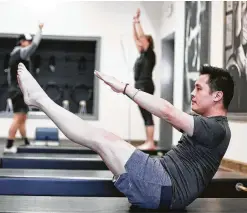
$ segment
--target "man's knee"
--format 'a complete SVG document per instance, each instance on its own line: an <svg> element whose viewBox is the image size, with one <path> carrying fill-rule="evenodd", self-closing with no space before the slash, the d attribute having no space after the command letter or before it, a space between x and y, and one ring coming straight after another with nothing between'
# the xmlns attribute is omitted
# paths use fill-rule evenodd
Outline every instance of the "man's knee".
<svg viewBox="0 0 247 213"><path fill-rule="evenodd" d="M129 148L133 146L119 137L111 133L108 134L105 134L97 140L96 145L96 151L99 153L113 153L120 156L122 151L123 153L125 149L126 150L131 149Z"/></svg>
<svg viewBox="0 0 247 213"><path fill-rule="evenodd" d="M96 152L102 156L107 156L115 157L113 158L121 161L125 163L126 161L134 151L136 149L134 146L127 142L122 139L116 135L112 133L108 132L105 132L105 133L99 136L98 137L96 141L97 141L95 146Z"/></svg>

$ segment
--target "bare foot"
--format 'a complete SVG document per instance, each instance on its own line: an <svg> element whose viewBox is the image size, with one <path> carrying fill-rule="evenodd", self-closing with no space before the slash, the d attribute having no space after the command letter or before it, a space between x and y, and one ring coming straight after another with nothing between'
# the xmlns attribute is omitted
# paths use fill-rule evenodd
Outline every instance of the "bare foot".
<svg viewBox="0 0 247 213"><path fill-rule="evenodd" d="M156 146L155 146L153 141L146 141L145 143L137 147L138 149L143 150L155 150L156 148Z"/></svg>
<svg viewBox="0 0 247 213"><path fill-rule="evenodd" d="M25 103L30 106L33 106L38 108L41 102L46 99L49 98L47 95L30 73L22 63L19 63L18 68L18 73L17 77L20 88L23 94Z"/></svg>

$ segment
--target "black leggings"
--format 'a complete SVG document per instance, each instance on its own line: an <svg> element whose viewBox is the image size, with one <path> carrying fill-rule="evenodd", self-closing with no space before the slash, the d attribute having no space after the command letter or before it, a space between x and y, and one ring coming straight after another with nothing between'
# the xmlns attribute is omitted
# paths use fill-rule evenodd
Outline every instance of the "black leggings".
<svg viewBox="0 0 247 213"><path fill-rule="evenodd" d="M139 109L143 118L145 126L153 126L154 124L152 114L146 110L139 106ZM153 82L149 82L151 83L139 84L141 83L136 83L135 87L138 89L139 89L144 92L146 92L150 94L154 94L154 90L155 90Z"/></svg>

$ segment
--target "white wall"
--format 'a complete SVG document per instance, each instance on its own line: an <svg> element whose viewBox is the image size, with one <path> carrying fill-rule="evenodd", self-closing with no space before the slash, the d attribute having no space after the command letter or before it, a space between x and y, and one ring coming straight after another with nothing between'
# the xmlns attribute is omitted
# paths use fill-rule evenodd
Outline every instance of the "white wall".
<svg viewBox="0 0 247 213"><path fill-rule="evenodd" d="M175 40L174 38L175 43L174 47L175 51L174 68L174 89L173 87L174 95L173 100L174 106L178 107L177 108L182 110L183 92L183 51L182 53L184 42L184 22L182 17L184 17L184 2L165 2L163 9L164 12L162 18L160 32L160 37L161 39L171 35L173 33L175 33ZM177 131L178 130L173 129L173 144L176 145L182 134ZM174 12L170 13L171 10Z"/></svg>
<svg viewBox="0 0 247 213"><path fill-rule="evenodd" d="M183 85L182 81L183 77L183 60L184 32L185 2L173 2L174 6L174 12L171 17L167 17L163 16L162 25L160 31L161 39L169 35L173 32L175 32L175 75L174 79L176 83L174 85L174 105L180 109L182 109L182 95ZM224 18L223 7L224 2L220 1L212 1L211 32L211 43L210 50L211 48L210 57L211 65L223 67L223 48ZM246 151L247 150L246 135L247 123L234 121L229 120L229 124L231 129L232 136L230 144L226 154L225 153L225 158L242 162L247 162L247 158ZM174 133L173 144L176 144L182 134L174 129ZM165 2L167 5L171 2Z"/></svg>
<svg viewBox="0 0 247 213"><path fill-rule="evenodd" d="M137 56L135 46L132 40L132 18L135 13L137 8L140 7L142 12L141 20L144 24L144 28L145 32L152 34L156 39L158 30L157 24L153 24L151 16L157 14L138 2L74 2L60 3L55 5L53 0L49 1L49 7L47 2L37 1L17 1L6 1L0 2L0 33L18 33L28 32L35 33L37 28L38 21L44 21L45 25L43 31L45 35L93 36L99 36L102 38L100 58L100 71L110 74L123 81L128 81L133 83L133 73L132 71L133 63ZM100 82L99 107L99 120L95 121L88 121L93 125L102 127L126 139L140 140L145 140L145 135L142 118L136 105L122 95L116 94ZM41 126L51 127L55 125L49 120L36 120L29 119L27 123L27 135L32 138L36 127ZM7 137L8 129L11 123L11 119L2 119L0 121L0 137ZM156 82L156 94L159 94L159 81L156 79L159 78L158 65L157 65L154 72L154 78ZM124 59L120 42L123 38L128 58L128 66ZM155 118L156 129L155 132L155 139L159 140L159 120ZM131 109L131 119L129 119L129 109ZM158 49L156 58L160 58ZM61 139L65 136L60 133ZM145 14L148 10L148 15Z"/></svg>

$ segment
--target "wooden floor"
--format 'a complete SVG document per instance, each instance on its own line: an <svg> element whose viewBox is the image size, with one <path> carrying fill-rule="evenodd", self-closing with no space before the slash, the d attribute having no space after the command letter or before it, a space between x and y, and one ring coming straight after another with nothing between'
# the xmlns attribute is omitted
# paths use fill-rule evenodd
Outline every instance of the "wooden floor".
<svg viewBox="0 0 247 213"><path fill-rule="evenodd" d="M239 178L247 178L247 174L244 174L236 172L223 170L220 168L215 175L214 178L218 178L222 179L226 178L227 179L232 178L234 179Z"/></svg>
<svg viewBox="0 0 247 213"><path fill-rule="evenodd" d="M165 212L163 211L151 211L138 209L133 209L126 198L94 198L56 197L52 197L12 196L0 196L0 212L13 213L66 213L118 213L141 212ZM177 210L171 212L178 213L243 213L247 213L247 204L246 199L198 199L195 201L184 210Z"/></svg>

